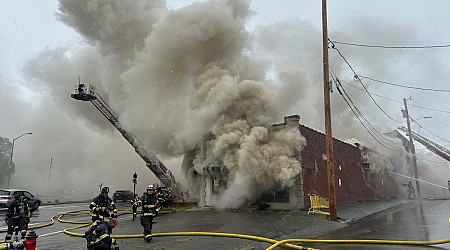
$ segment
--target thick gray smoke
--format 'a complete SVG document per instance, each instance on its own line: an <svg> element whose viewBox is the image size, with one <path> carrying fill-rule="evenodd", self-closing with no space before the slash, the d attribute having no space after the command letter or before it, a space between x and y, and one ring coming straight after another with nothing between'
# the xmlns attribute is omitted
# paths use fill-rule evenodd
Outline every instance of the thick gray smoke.
<svg viewBox="0 0 450 250"><path fill-rule="evenodd" d="M83 71L94 68L96 72L90 72L86 75L97 74L94 78L114 110L118 112L122 124L145 140L148 147L163 155L179 155L197 146L205 133L212 131L217 132L217 140L214 146L216 159L224 158L224 163L230 168L233 181L230 187L239 185L239 179L246 179L243 190L237 194L231 187L229 192L239 196L248 192L251 197L276 186L291 186L295 176L300 173L300 164L294 157L301 145L299 132L290 131L269 136L267 127L274 118L277 97L281 96L282 84L276 88L258 81L264 77L260 67L253 67L254 62L246 55L250 34L245 28L245 23L250 13L249 3L240 1L196 3L175 11L168 11L162 2L146 3L142 2L100 1L86 1L82 3L70 1L61 1L59 18L80 33L91 46L90 63ZM224 138L235 131L241 131L241 139L228 146ZM297 97L293 95L289 98L283 97L287 103ZM85 76L88 83L91 77Z"/></svg>
<svg viewBox="0 0 450 250"><path fill-rule="evenodd" d="M193 148L197 147L206 133L212 132L217 136L212 144L213 159L221 159L230 170L231 184L219 205L235 207L252 200L263 191L291 186L295 176L300 172L301 164L293 158L306 142L297 130L269 133L268 128L271 124L280 122L285 115L300 114L302 124L323 132L322 44L320 28L298 20L291 20L258 27L253 32L247 29L246 24L253 14L249 2L236 0L194 3L179 9L168 9L165 1L79 0L60 0L56 17L81 35L78 46L44 50L24 67L34 90L41 90L43 103L55 103L40 106L41 111L34 118L53 144L62 144L52 152L56 158L64 158L60 172L55 171L55 175L62 176L53 189L59 189L84 183L117 182L117 186L129 184L131 175L137 165L145 165L115 130L89 103L81 103L69 98L80 74L81 81L95 85L113 110L119 115L121 124L144 141L146 147L154 151L182 182L187 182L193 191L197 189L193 177ZM384 152L362 127L336 91L332 94L333 135L340 139L357 138L364 145ZM399 32L392 24L374 21L370 32L365 30L366 21L357 20L348 28L338 31L332 30L329 36L337 39L351 37L357 34L368 41L394 41L415 40L414 31ZM359 73L370 75L381 73L388 78L399 75L390 66L397 63L399 53L385 52L368 53L342 49ZM379 119L380 112L363 92L348 87L348 92L378 130L385 132L396 127L385 117ZM330 66L341 79L354 84L353 75L339 56L330 50ZM155 180L144 166L140 171L141 187ZM398 154L388 151L390 156L399 156L399 160L392 162L380 161L380 165L402 165L405 152ZM414 54L403 57L402 63L407 64L416 61L421 55ZM63 119L51 117L55 113L64 113L70 116ZM87 172L91 173L81 181L79 176ZM39 159L47 163L49 153ZM378 90L377 86L369 85L368 90ZM394 117L401 120L400 111ZM39 154L30 149L30 155ZM388 104L381 104L386 109Z"/></svg>
<svg viewBox="0 0 450 250"><path fill-rule="evenodd" d="M230 188L226 190L218 204L221 207L238 207L255 201L262 193L275 190L279 190L294 185L295 179L301 171L301 163L295 158L306 143L305 139L301 136L297 127L271 133L265 127L257 126L250 127L245 121L240 120L226 124L221 128L214 146L214 154L218 159L222 159L227 167L230 171L231 180L229 184Z"/></svg>

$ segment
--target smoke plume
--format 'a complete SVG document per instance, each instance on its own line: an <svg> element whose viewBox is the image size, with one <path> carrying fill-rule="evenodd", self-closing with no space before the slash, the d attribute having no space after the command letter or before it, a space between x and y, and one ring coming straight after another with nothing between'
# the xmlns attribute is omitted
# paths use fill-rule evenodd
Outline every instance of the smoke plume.
<svg viewBox="0 0 450 250"><path fill-rule="evenodd" d="M211 162L220 159L229 171L229 187L217 204L223 207L236 207L253 200L263 192L291 186L301 170L301 162L294 159L307 143L297 129L271 132L269 128L271 124L280 122L286 115L299 114L304 125L323 132L322 34L320 28L300 20L286 20L249 30L246 25L254 13L250 2L237 0L196 2L178 9L169 9L163 0L152 1L90 0L60 0L56 18L79 34L79 43L75 46L46 49L26 64L23 70L29 78L29 88L37 92L36 99L40 100L36 114L27 116L35 128L35 138L40 140L22 151L41 166L35 170L18 171L17 176L31 176L36 172L46 178L50 155L55 158L56 167L50 180L49 191L75 189L79 192L90 193L100 182L119 188L130 184L131 174L139 169L139 189L156 180L132 149L115 129L88 103L83 103L69 98L79 74L82 82L94 84L103 98L118 115L124 128L138 136L149 150L154 151L175 174L176 178L189 186L193 193L199 190L194 176L207 164L196 166L194 154L205 134L212 133L216 136L211 143ZM411 80L408 74L399 75L392 65L408 65L423 57L419 54L407 54L388 52L363 52L339 47L358 73L365 75L383 75L385 79ZM333 135L340 139L356 138L364 145L398 159L393 162L380 159L378 166L400 166L405 164L405 152L395 153L386 150L370 137L335 90L332 96ZM357 36L363 41L417 41L415 33L407 29L398 32L398 26L391 23L355 17L344 29L330 30L330 36L337 40ZM386 117L379 118L380 112L363 91L343 85L356 104L379 131L391 131L396 126ZM339 55L330 48L330 67L341 80L354 85L358 84L349 68ZM368 84L368 91L376 91L383 88ZM42 149L42 141L51 144L51 148ZM429 76L424 75L414 80L428 81ZM383 109L391 108L387 103L380 103ZM398 120L402 119L399 111L393 116ZM367 23L372 24L370 32L366 29ZM393 93L400 99L404 93Z"/></svg>

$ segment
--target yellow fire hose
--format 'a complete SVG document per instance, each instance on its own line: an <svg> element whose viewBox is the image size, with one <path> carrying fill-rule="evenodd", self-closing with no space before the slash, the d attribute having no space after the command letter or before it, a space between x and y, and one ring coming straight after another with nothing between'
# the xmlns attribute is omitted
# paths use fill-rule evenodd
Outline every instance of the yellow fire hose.
<svg viewBox="0 0 450 250"><path fill-rule="evenodd" d="M205 236L220 237L239 238L258 241L265 242L273 244L279 241L263 237L247 235L239 234L226 233L210 232L172 232L170 233L156 233L152 234L152 237L183 236ZM84 211L72 211L60 215L58 218L58 221L63 223L82 224L77 226L69 228L63 230L64 233L73 236L80 237L84 236L84 234L73 232L71 231L73 230L88 226L92 223L88 222L82 222L63 220L62 218L66 215L71 215L73 216L78 214L87 213ZM138 238L142 238L145 236L142 234L133 234L129 235L111 235L111 237L117 239ZM317 249L300 246L295 245L286 243L285 246L295 249L308 250L317 250ZM120 214L127 214L128 212L127 209Z"/></svg>
<svg viewBox="0 0 450 250"><path fill-rule="evenodd" d="M290 242L313 243L318 243L351 244L378 244L401 245L429 245L427 246L449 243L450 239L439 240L435 241L411 241L389 240L337 240L329 239L331 240L321 239L288 239L282 240L277 242L265 250L270 250L275 248L281 245L286 246L283 244Z"/></svg>
<svg viewBox="0 0 450 250"><path fill-rule="evenodd" d="M42 224L29 226L28 229L34 229L41 228L53 225L54 223L54 217L58 216L56 215L54 216L52 216L50 222ZM0 229L0 233L8 232L7 231L7 229ZM2 243L1 241L0 243Z"/></svg>
<svg viewBox="0 0 450 250"><path fill-rule="evenodd" d="M276 240L268 238L256 236L240 234L213 232L167 232L163 233L152 233L152 237L184 236L200 236L221 237L238 238L270 243L273 244L265 250L270 250L280 246L298 249L316 250L318 249L291 244L291 242L310 243L320 243L324 244L328 243L339 244L378 244L401 245L414 245L429 246L450 243L450 239L437 240L433 241L414 241L392 240L349 240L344 239L340 240L330 239L294 239ZM65 234L78 237L81 237L85 234L77 233L72 231L80 228L89 226L92 222L88 221L78 221L64 220L63 216L76 216L82 214L86 214L89 212L84 210L85 211L71 211L58 214L52 217L50 222L44 224L31 226L30 229L34 229L49 226L54 224L54 218L58 215L58 221L62 223L81 224L77 226L62 230ZM131 234L129 235L111 235L111 237L116 239L137 238L143 238L143 234ZM123 214L130 214L129 210L125 210L120 212ZM0 245L0 250L7 250L6 246ZM0 232L6 232L6 230L0 230Z"/></svg>

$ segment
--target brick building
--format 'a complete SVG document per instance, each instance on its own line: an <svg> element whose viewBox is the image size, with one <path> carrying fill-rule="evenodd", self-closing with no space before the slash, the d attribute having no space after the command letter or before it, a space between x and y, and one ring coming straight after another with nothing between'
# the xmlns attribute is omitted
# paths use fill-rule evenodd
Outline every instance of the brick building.
<svg viewBox="0 0 450 250"><path fill-rule="evenodd" d="M371 162L371 158L376 152L358 144L352 145L333 138L335 185L336 200L337 204L346 204L395 196L399 191L393 179L382 166L373 169L374 162ZM302 170L291 187L274 193L264 194L260 197L260 202L269 204L272 209L296 210L309 208L310 203L308 194L315 194L324 197L328 197L328 182L326 161L323 160L323 155L326 151L324 134L299 124L300 115L285 116L283 123L272 125L268 131L276 131L292 126L298 126L300 133L306 140L307 144L305 148L299 152L299 158L301 162ZM212 206L217 185L222 185L221 188L225 188L226 178L223 165L217 164L217 169L221 169L221 171L204 172L200 174L201 181L199 206ZM202 159L206 161L209 142L215 138L211 135L207 135L204 140L203 144L198 151L203 155Z"/></svg>

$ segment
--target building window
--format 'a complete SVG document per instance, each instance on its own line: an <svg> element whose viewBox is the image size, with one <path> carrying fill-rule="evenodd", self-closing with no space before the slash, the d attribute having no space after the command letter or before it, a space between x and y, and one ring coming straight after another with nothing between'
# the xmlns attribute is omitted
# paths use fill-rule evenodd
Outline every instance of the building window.
<svg viewBox="0 0 450 250"><path fill-rule="evenodd" d="M363 164L363 169L366 170L370 170L370 163L366 162L364 163Z"/></svg>
<svg viewBox="0 0 450 250"><path fill-rule="evenodd" d="M263 203L289 203L289 188L286 188L286 189L273 193L265 193L261 195L260 202Z"/></svg>
<svg viewBox="0 0 450 250"><path fill-rule="evenodd" d="M227 182L221 179L217 178L215 178L211 177L212 185L212 194L215 195L222 193L223 191L227 189Z"/></svg>

